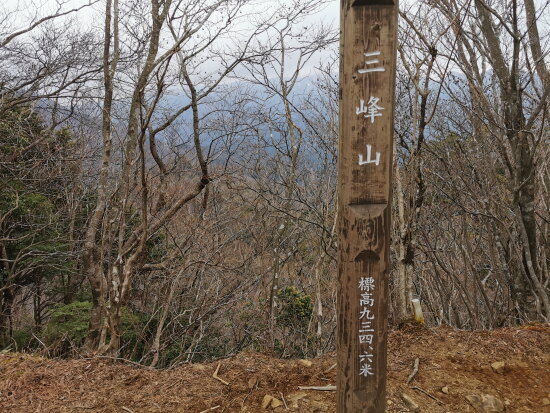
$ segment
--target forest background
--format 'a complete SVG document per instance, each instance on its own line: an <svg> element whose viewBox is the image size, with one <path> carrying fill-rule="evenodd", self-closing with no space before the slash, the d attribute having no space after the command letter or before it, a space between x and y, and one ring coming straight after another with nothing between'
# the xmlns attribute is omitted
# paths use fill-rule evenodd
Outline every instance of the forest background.
<svg viewBox="0 0 550 413"><path fill-rule="evenodd" d="M67 357L90 353L114 356L157 367L208 360L251 349L288 357L311 357L334 349L336 288L337 156L338 124L338 3L320 0L260 1L232 0L59 0L42 3L7 2L0 11L0 322L0 347ZM390 322L396 328L411 319L411 299L420 299L427 325L447 325L462 329L487 329L548 320L550 316L549 283L550 188L548 130L550 79L547 62L550 48L548 0L423 0L400 4L396 107Z"/></svg>

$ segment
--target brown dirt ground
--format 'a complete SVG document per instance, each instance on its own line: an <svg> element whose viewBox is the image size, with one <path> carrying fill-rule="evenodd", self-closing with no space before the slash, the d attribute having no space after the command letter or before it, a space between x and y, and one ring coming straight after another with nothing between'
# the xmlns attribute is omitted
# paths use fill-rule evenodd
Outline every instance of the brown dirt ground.
<svg viewBox="0 0 550 413"><path fill-rule="evenodd" d="M261 412L264 395L270 395L284 402L276 411L331 412L335 410L335 391L300 391L297 386L323 386L335 383L335 368L327 372L334 363L334 353L311 361L311 366L296 360L282 360L255 353L245 353L220 361L219 376L230 384L226 385L211 377L218 363L184 365L170 370L153 370L102 359L53 360L31 355L9 353L0 355L0 412L199 412L214 408L211 412ZM391 333L389 339L388 396L388 412L408 411L400 397L404 391L426 412L474 412L465 396L473 394L490 394L505 402L507 412L550 412L550 354L550 326L534 325L516 329L502 329L489 332L467 332L444 328L409 327ZM410 385L405 384L417 356L420 360L419 372ZM494 372L490 363L502 360L507 364L501 374ZM447 395L440 390L445 386L449 387Z"/></svg>

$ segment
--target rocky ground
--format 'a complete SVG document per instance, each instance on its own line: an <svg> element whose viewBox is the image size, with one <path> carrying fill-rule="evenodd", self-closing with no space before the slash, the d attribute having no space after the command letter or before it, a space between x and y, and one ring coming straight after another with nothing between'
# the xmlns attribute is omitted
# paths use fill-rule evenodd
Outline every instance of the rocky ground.
<svg viewBox="0 0 550 413"><path fill-rule="evenodd" d="M335 410L335 392L299 388L305 386L331 386L335 381L334 354L311 360L283 360L248 352L212 363L187 365L167 370L154 370L104 359L53 360L33 355L9 353L0 356L0 412L127 412L260 412L264 411L331 412ZM410 327L390 333L389 342L388 391L388 412L420 411L425 412L550 412L550 326L534 325L516 329L504 329L488 332L468 332L442 328L433 329ZM407 384L417 357L419 369L411 382Z"/></svg>

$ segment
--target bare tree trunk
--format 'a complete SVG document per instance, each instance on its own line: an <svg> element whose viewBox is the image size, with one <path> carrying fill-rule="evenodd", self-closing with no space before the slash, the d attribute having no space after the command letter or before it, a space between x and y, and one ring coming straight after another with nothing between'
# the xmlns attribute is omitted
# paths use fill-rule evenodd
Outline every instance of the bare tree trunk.
<svg viewBox="0 0 550 413"><path fill-rule="evenodd" d="M170 284L168 297L166 299L162 311L161 316L158 322L150 352L153 354L153 358L149 366L154 368L158 363L160 350L160 346L162 334L168 313L174 297L178 284L182 272L180 271Z"/></svg>
<svg viewBox="0 0 550 413"><path fill-rule="evenodd" d="M2 292L0 311L0 343L6 345L10 342L13 335L13 323L12 317L13 305L15 298L15 292L13 287L5 287Z"/></svg>
<svg viewBox="0 0 550 413"><path fill-rule="evenodd" d="M97 202L86 231L83 252L83 270L90 282L92 295L92 308L90 317L89 330L85 342L85 347L89 352L94 351L99 347L105 309L106 280L103 270L103 263L99 260L103 255L99 250L96 238L104 216L107 199L107 191L109 168L111 159L112 137L111 113L113 98L113 79L119 59L118 16L118 0L110 0L106 0L105 31L103 59L104 83L104 95L102 117L103 152L97 192ZM112 59L110 55L111 43L111 28L112 24L114 35L114 53ZM114 23L111 8L114 1Z"/></svg>
<svg viewBox="0 0 550 413"><path fill-rule="evenodd" d="M423 35L406 13L399 13L415 35L418 50L424 51L421 59L413 54L409 57L405 52L403 46L398 46L398 52L404 67L414 87L411 98L412 102L410 125L411 143L406 143L404 139L400 139L405 153L404 158L395 162L396 188L398 212L398 225L397 248L398 256L395 283L395 313L394 322L399 325L413 318L413 280L415 268L415 257L418 246L418 228L424 203L426 188L423 169L423 154L426 128L433 118L438 99L436 96L431 114L428 113L428 97L430 93L431 77L435 62L438 55L436 44L438 37L433 41ZM404 186L403 173L407 173L408 186ZM404 194L408 194L407 201Z"/></svg>
<svg viewBox="0 0 550 413"><path fill-rule="evenodd" d="M325 265L326 265L328 255L326 250L323 246L323 238L319 245L319 257L316 262L314 269L316 286L315 287L315 309L316 331L316 336L317 340L316 345L316 352L319 357L322 353L322 328L323 314L322 291L321 287L322 277L326 269ZM338 216L338 210L336 209L331 230L326 243L329 247L333 242Z"/></svg>
<svg viewBox="0 0 550 413"><path fill-rule="evenodd" d="M277 299L279 283L280 259L278 255L278 248L276 248L275 251L276 256L274 260L273 271L271 281L270 292L268 306L268 325L269 345L271 349L275 349L276 334L275 336Z"/></svg>
<svg viewBox="0 0 550 413"><path fill-rule="evenodd" d="M400 324L411 318L412 283L413 269L413 260L406 256L407 251L412 252L409 242L403 237L406 232L405 226L407 225L405 216L404 195L400 167L396 165L395 172L395 179L397 202L398 216L399 236L397 240L397 248L398 258L396 272L396 277L394 280L394 320L395 324Z"/></svg>

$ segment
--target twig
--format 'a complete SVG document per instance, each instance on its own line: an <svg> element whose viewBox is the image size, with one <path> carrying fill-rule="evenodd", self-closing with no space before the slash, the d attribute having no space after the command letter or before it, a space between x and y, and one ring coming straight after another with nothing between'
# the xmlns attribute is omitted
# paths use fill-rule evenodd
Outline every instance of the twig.
<svg viewBox="0 0 550 413"><path fill-rule="evenodd" d="M423 393L438 403L438 404L443 405L444 403L440 400L434 396L428 393L428 392L417 386L410 387Z"/></svg>
<svg viewBox="0 0 550 413"><path fill-rule="evenodd" d="M221 407L220 405L217 405L207 409L200 412L198 413L203 413L215 410Z"/></svg>
<svg viewBox="0 0 550 413"><path fill-rule="evenodd" d="M286 401L282 392L279 392L280 395L284 404L285 408L285 410L288 410L288 405L287 407Z"/></svg>
<svg viewBox="0 0 550 413"><path fill-rule="evenodd" d="M244 398L241 405L245 406L244 405L244 404L249 396L251 395L254 389L255 388L251 388Z"/></svg>
<svg viewBox="0 0 550 413"><path fill-rule="evenodd" d="M32 336L44 347L46 354L47 357L50 357L50 351L48 347L33 333L32 332Z"/></svg>
<svg viewBox="0 0 550 413"><path fill-rule="evenodd" d="M420 409L417 403L409 396L405 393L401 393L401 398L409 410L409 411L414 412L420 412Z"/></svg>
<svg viewBox="0 0 550 413"><path fill-rule="evenodd" d="M326 386L299 386L299 389L302 390L308 390L327 391L336 391L336 386L334 385L328 385Z"/></svg>
<svg viewBox="0 0 550 413"><path fill-rule="evenodd" d="M418 372L419 368L419 358L417 357L414 362L413 370L412 371L407 380L407 384L410 384Z"/></svg>
<svg viewBox="0 0 550 413"><path fill-rule="evenodd" d="M324 372L325 373L327 373L331 371L332 370L337 367L337 363L334 363L331 367Z"/></svg>
<svg viewBox="0 0 550 413"><path fill-rule="evenodd" d="M165 389L169 389L173 387L178 384L180 384L186 379L179 379L181 380L176 380L171 383L167 386L166 387Z"/></svg>
<svg viewBox="0 0 550 413"><path fill-rule="evenodd" d="M108 359L114 361L118 361L134 365L135 366L140 367L146 369L152 369L151 367L123 358L110 356L100 355L94 355L90 357L83 357L82 360Z"/></svg>
<svg viewBox="0 0 550 413"><path fill-rule="evenodd" d="M221 364L221 362L219 362L215 371L212 377L226 385L229 385L229 383L218 376L218 372L220 368Z"/></svg>
<svg viewBox="0 0 550 413"><path fill-rule="evenodd" d="M127 412L130 413L134 413L132 410L124 406L120 407Z"/></svg>

